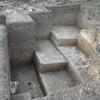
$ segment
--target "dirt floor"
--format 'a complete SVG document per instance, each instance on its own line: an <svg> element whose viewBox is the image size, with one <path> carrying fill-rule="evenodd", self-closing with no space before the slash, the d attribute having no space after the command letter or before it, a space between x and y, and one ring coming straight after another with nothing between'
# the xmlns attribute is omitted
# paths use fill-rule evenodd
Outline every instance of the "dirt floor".
<svg viewBox="0 0 100 100"><path fill-rule="evenodd" d="M19 82L18 88L16 92L16 94L27 92L31 92L30 93L32 96L32 98L40 97L44 95L43 94L40 87L39 83L37 79L38 79L33 65L29 64L21 65L22 64L19 65L11 64L11 81L14 82L14 81Z"/></svg>

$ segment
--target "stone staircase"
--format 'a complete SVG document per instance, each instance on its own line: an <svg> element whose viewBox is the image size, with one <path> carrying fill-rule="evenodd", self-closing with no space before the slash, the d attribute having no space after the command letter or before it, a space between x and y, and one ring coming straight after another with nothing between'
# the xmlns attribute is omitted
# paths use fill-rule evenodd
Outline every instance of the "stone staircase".
<svg viewBox="0 0 100 100"><path fill-rule="evenodd" d="M51 36L50 40L38 40L38 51L35 52L36 61L39 74L42 81L46 90L47 94L55 93L56 92L62 90L66 88L72 87L80 83L82 83L90 81L90 77L91 78L88 74L88 64L87 66L88 57L85 53L80 50L77 45L78 39L80 33L80 29L76 27L72 26L55 26L51 32Z"/></svg>

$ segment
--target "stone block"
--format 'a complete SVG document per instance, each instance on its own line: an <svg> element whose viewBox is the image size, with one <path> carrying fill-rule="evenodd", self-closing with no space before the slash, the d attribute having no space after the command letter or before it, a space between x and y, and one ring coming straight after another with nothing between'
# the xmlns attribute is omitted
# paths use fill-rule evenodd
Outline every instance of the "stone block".
<svg viewBox="0 0 100 100"><path fill-rule="evenodd" d="M52 14L50 10L48 10L45 8L40 8L42 9L37 8L36 10L35 8L35 11L33 11L30 13L31 17L35 20L36 24L36 29L37 35L36 33L37 38L47 38L45 39L49 38L50 32L52 28L52 27L51 23L52 25L51 20Z"/></svg>
<svg viewBox="0 0 100 100"><path fill-rule="evenodd" d="M74 46L65 46L63 47L59 47L59 49L64 56L65 56L68 61L68 68L67 68L70 72L71 74L74 78L75 79L79 81L79 82L83 82L90 81L90 75L86 74L89 72L87 72L88 64L88 58L78 47Z"/></svg>
<svg viewBox="0 0 100 100"><path fill-rule="evenodd" d="M0 25L0 100L10 100L10 72L9 57L8 53L7 40L7 30L5 26L4 25Z"/></svg>
<svg viewBox="0 0 100 100"><path fill-rule="evenodd" d="M37 61L36 59L38 66L40 72L45 72L49 71L58 70L65 69L63 68L67 65L67 61L60 53L56 48L57 47L54 47L52 43L50 41L46 40L39 40L38 43L38 51L36 51L36 57Z"/></svg>

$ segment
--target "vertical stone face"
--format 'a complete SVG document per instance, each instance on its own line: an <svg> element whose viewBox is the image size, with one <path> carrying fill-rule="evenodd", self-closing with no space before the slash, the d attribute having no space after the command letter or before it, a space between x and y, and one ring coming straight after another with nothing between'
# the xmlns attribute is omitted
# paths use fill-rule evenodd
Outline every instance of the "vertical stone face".
<svg viewBox="0 0 100 100"><path fill-rule="evenodd" d="M35 23L29 15L21 13L17 14L19 13L11 13L13 14L8 14L7 17L6 21L7 21L8 32L9 32L8 38L9 48L10 56L11 60L15 61L16 62L26 62L30 61L30 60L33 55L33 53L35 49Z"/></svg>
<svg viewBox="0 0 100 100"><path fill-rule="evenodd" d="M6 27L4 25L0 25L0 100L10 100L10 74L9 59L8 53L7 40L7 34Z"/></svg>
<svg viewBox="0 0 100 100"><path fill-rule="evenodd" d="M31 17L35 20L36 24L36 37L39 38L47 38L45 39L49 38L50 32L52 28L51 21L52 14L51 11L50 11L45 8L40 8L42 9L35 9L35 11L33 11L30 13Z"/></svg>

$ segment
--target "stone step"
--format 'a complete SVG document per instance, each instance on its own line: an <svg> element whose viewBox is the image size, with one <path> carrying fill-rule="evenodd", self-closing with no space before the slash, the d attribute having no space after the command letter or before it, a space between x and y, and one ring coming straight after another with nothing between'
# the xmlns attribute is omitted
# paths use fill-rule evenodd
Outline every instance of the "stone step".
<svg viewBox="0 0 100 100"><path fill-rule="evenodd" d="M68 70L60 70L62 71L57 71L49 72L41 73L40 76L45 87L45 89L47 94L51 94L64 89L68 89L67 88L75 86L76 84L75 79L74 81L72 77L71 77L67 71Z"/></svg>
<svg viewBox="0 0 100 100"><path fill-rule="evenodd" d="M30 13L30 14L33 19L34 21L35 19L36 25L36 32L37 32L36 36L37 38L48 39L50 34L50 32L52 28L52 21L51 23L52 12L44 7L40 7L42 8L35 8L37 9L33 8L35 9L31 12Z"/></svg>
<svg viewBox="0 0 100 100"><path fill-rule="evenodd" d="M32 100L31 94L26 92L27 93L22 93L14 95L12 95L11 100Z"/></svg>
<svg viewBox="0 0 100 100"><path fill-rule="evenodd" d="M96 82L85 84L84 84L74 87L66 89L62 91L57 92L46 96L47 97L41 98L37 98L32 100L99 100L100 98L100 81L98 81Z"/></svg>
<svg viewBox="0 0 100 100"><path fill-rule="evenodd" d="M67 65L67 61L62 55L49 40L39 40L38 42L37 40L38 48L39 50L35 52L36 57L34 58L36 58L36 62L38 66L39 69L37 69L41 72L45 72L49 71L58 70L65 69L63 68Z"/></svg>
<svg viewBox="0 0 100 100"><path fill-rule="evenodd" d="M51 32L52 36L51 34L51 38L55 45L59 46L70 45L76 45L77 43L78 38L80 30L78 27L70 26L55 26Z"/></svg>
<svg viewBox="0 0 100 100"><path fill-rule="evenodd" d="M58 48L61 52L67 59L68 61L68 65L70 69L70 71L71 69L73 73L71 74L76 73L77 77L76 77L79 81L79 77L82 82L90 81L90 75L88 75L88 58L78 47L74 46L64 46L62 47L58 47Z"/></svg>

